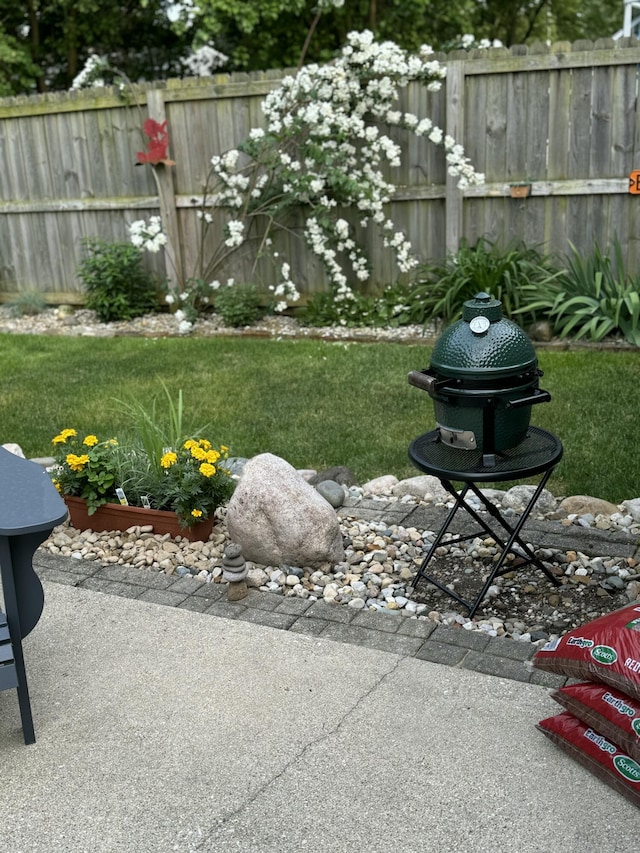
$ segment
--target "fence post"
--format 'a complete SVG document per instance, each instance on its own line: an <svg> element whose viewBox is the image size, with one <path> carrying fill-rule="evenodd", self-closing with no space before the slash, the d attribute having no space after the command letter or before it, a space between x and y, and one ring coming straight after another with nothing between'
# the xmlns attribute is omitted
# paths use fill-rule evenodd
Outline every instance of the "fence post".
<svg viewBox="0 0 640 853"><path fill-rule="evenodd" d="M184 279L182 265L181 246L172 167L163 165L154 167L154 175L158 191L161 215L165 231L167 235L167 243L164 248L165 268L167 277L174 286L182 289ZM163 92L160 88L147 91L147 102L149 117L160 123L166 121L166 116Z"/></svg>
<svg viewBox="0 0 640 853"><path fill-rule="evenodd" d="M464 60L451 61L447 66L446 87L446 133L462 144L464 139ZM445 190L445 223L446 249L448 253L454 253L458 250L463 230L463 193L457 186L458 179L447 172Z"/></svg>

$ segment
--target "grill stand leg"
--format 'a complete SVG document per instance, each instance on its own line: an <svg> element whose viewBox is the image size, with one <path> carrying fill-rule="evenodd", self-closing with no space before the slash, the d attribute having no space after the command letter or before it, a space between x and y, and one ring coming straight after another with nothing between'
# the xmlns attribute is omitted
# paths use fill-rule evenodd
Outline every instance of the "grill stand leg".
<svg viewBox="0 0 640 853"><path fill-rule="evenodd" d="M534 554L520 536L521 531L553 471L552 467L545 472L533 495L514 528L507 523L497 509L482 493L474 483L466 483L461 491L456 490L451 481L441 479L441 483L454 498L455 502L423 561L417 573L413 584L414 590L422 577L468 609L471 619L485 597L495 578L515 569L532 564L541 571L556 586L561 585L557 579ZM502 549L501 555L486 579L479 593L473 602L467 601L433 577L426 574L426 569L460 508L464 509L476 522L482 530L493 538ZM509 536L505 543L479 514L464 499L470 490L477 496L493 519L498 522ZM514 549L515 544L527 558L516 567L503 566L510 552L521 558L522 554ZM458 536L450 540L448 544L467 540L476 537L480 531L471 534Z"/></svg>

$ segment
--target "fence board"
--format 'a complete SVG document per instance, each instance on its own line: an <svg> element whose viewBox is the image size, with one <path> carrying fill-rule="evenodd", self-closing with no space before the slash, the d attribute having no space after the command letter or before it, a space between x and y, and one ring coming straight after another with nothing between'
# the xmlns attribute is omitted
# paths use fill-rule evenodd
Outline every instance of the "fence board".
<svg viewBox="0 0 640 853"><path fill-rule="evenodd" d="M596 239L606 249L617 235L630 272L640 273L639 198L628 195L628 173L640 165L640 124L636 110L640 46L615 46L606 41L523 48L452 54L445 58L450 72L441 92L431 93L414 84L402 93L399 108L431 119L446 132L459 135L476 168L487 175L487 185L460 192L447 174L441 149L398 130L393 136L403 148L402 168L388 170L398 189L390 210L423 259L441 258L463 238L473 245L481 235L500 241L523 240L551 251L567 252L570 241L586 252ZM287 71L179 80L135 88L138 105L126 105L117 91L105 90L0 101L0 153L5 167L0 174L0 300L23 288L81 299L82 287L75 274L84 236L127 239L127 227L133 219L158 214L160 207L150 167L135 167L135 153L142 148L141 119L161 103L168 119L171 139L173 201L184 277L196 273L201 227L196 215L211 157L237 145L252 127L265 125L260 103ZM277 242L292 264L292 275L305 295L327 288L319 262L296 238L281 233ZM377 287L396 279L399 271L375 234L366 243ZM245 251L219 270L220 276L246 280L254 276L254 262ZM532 195L526 200L509 199L510 182L532 180ZM209 256L221 238L224 220L218 216L204 247ZM279 279L265 259L256 265L268 284ZM144 256L152 272L163 276L162 258Z"/></svg>
<svg viewBox="0 0 640 853"><path fill-rule="evenodd" d="M593 70L594 69L580 69L572 71L572 83L570 107L570 132L568 166L567 178L579 178L592 177L590 169L591 134Z"/></svg>
<svg viewBox="0 0 640 853"><path fill-rule="evenodd" d="M521 129L521 142L523 139L526 149L526 173L525 180L541 181L545 179L547 170L550 130L550 85L549 74L545 72L532 72L528 75L526 94L527 101L526 112L526 123Z"/></svg>

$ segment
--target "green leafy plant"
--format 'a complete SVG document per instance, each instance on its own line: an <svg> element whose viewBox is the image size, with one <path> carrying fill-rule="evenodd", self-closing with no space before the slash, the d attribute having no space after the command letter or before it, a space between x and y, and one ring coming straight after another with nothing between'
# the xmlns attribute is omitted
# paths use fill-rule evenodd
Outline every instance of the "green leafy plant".
<svg viewBox="0 0 640 853"><path fill-rule="evenodd" d="M140 250L128 242L109 242L94 238L87 238L82 242L86 255L78 267L78 275L83 281L86 291L86 306L95 311L102 322L128 320L157 308L157 292L153 280L143 269Z"/></svg>
<svg viewBox="0 0 640 853"><path fill-rule="evenodd" d="M51 440L56 451L56 464L52 477L61 494L85 498L90 516L103 504L121 502L116 490L121 488L129 504L176 512L182 526L188 527L210 517L216 508L228 500L233 491L234 483L225 464L229 449L224 445L217 448L206 438L185 435L183 431L183 405L181 391L175 405L165 387L168 403L167 418L164 423L158 418L156 400L149 411L139 404L122 404L123 410L133 422L134 429L121 440L115 439L100 440L96 434L88 434L81 440L74 428L64 429Z"/></svg>
<svg viewBox="0 0 640 853"><path fill-rule="evenodd" d="M201 279L189 278L182 290L176 287L169 287L165 296L165 301L174 312L181 310L187 323L193 323L201 316L212 310L214 292L212 286Z"/></svg>
<svg viewBox="0 0 640 853"><path fill-rule="evenodd" d="M220 315L227 326L234 327L250 325L264 316L265 312L262 306L260 294L254 284L233 284L229 286L222 286L215 292L214 301L215 311Z"/></svg>
<svg viewBox="0 0 640 853"><path fill-rule="evenodd" d="M413 285L396 283L386 288L378 295L366 295L353 293L350 299L337 304L332 293L316 293L309 300L302 316L302 320L306 325L315 326L343 325L350 327L397 327L412 324L419 324L424 321L425 313L420 299L416 297Z"/></svg>
<svg viewBox="0 0 640 853"><path fill-rule="evenodd" d="M640 346L640 277L634 278L625 273L621 248L617 238L614 242L614 259L603 253L596 242L591 254L584 257L571 244L571 254L567 256L566 268L557 281L556 291L533 303L534 310L545 310L561 338L569 337L597 342L608 336L619 335L634 346Z"/></svg>
<svg viewBox="0 0 640 853"><path fill-rule="evenodd" d="M414 298L421 300L426 320L441 321L447 324L459 318L465 301L474 297L476 293L484 291L502 302L503 312L506 317L520 323L531 322L537 319L535 307L541 294L551 293L554 297L557 292L556 282L560 272L550 259L534 247L528 247L522 242L503 248L485 238L480 238L474 247L463 241L457 253L448 255L443 262L423 265L420 280L414 287Z"/></svg>

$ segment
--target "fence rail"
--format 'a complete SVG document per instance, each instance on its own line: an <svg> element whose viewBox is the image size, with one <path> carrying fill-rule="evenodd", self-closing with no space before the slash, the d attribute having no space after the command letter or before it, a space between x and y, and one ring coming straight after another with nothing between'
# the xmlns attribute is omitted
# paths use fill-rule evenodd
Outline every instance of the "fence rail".
<svg viewBox="0 0 640 853"><path fill-rule="evenodd" d="M398 188L389 210L398 226L406 232L421 258L441 258L465 239L473 244L481 235L504 243L519 239L564 254L571 244L588 252L596 241L605 249L617 238L629 272L640 273L639 197L629 193L629 173L640 166L640 123L638 119L638 75L640 48L637 41L604 41L456 53L441 58L447 66L447 81L440 92L430 93L414 83L403 92L401 107L433 121L461 142L476 168L487 176L485 185L460 191L446 172L443 153L425 140L396 135L403 150L402 166L391 173ZM0 172L0 301L26 290L40 291L50 303L82 301L82 285L76 275L84 237L125 240L129 223L160 212L160 203L151 169L134 165L143 144L141 124L148 115L169 122L174 167L163 176L170 203L163 212L167 229L174 235L175 263L185 278L191 275L198 251L197 209L211 156L233 147L263 122L261 100L282 79L283 71L220 76L198 80L173 80L134 88L137 103L127 103L115 89L0 100L0 153L4 167ZM281 248L290 255L303 293L312 293L327 286L317 260L293 241ZM377 287L397 278L395 265L374 236L367 245ZM226 271L238 281L253 275L246 252ZM172 274L173 265L158 257L145 259L157 275ZM510 185L525 182L532 186L528 198L512 199ZM261 275L268 280L270 270L261 267Z"/></svg>

